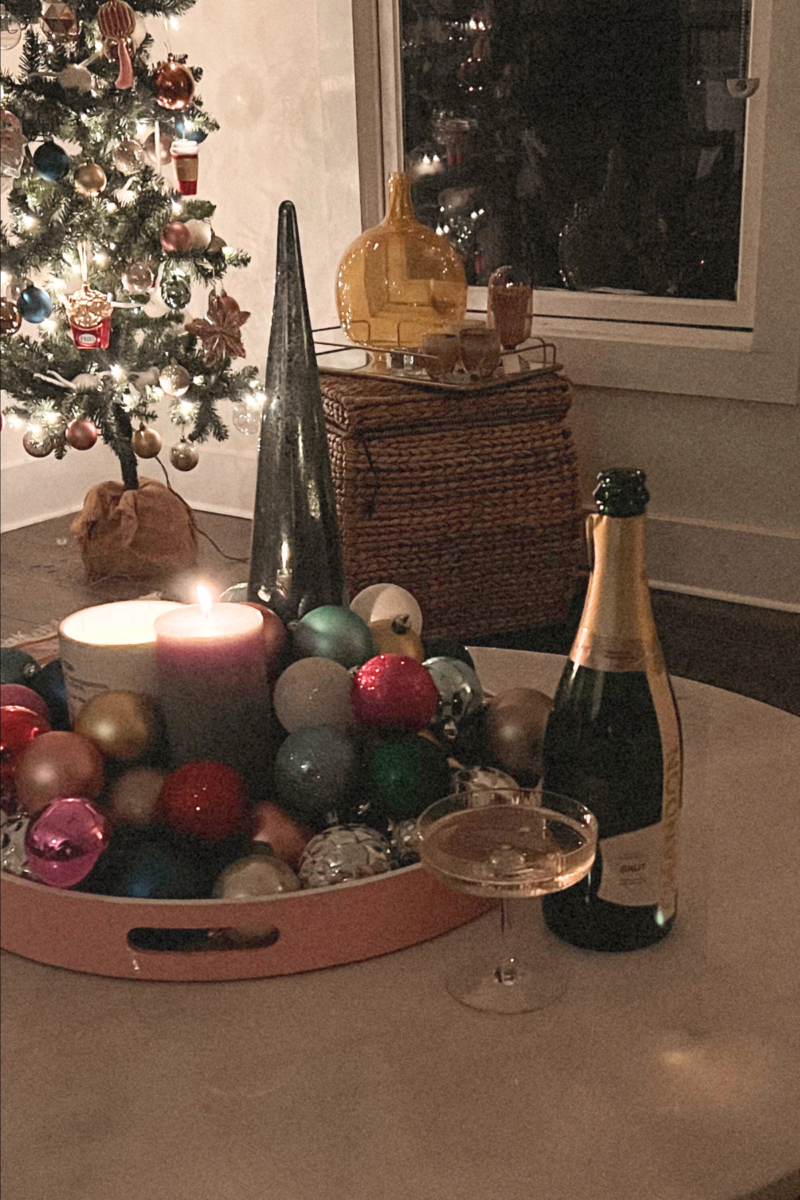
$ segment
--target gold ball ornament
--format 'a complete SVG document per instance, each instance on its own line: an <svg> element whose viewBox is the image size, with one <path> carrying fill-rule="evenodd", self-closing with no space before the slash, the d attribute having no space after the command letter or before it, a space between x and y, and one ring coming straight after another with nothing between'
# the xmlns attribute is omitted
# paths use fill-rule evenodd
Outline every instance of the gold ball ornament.
<svg viewBox="0 0 800 1200"><path fill-rule="evenodd" d="M191 382L191 378L188 371L181 365L173 362L162 370L159 377L159 385L166 394L177 397L184 395L188 390Z"/></svg>
<svg viewBox="0 0 800 1200"><path fill-rule="evenodd" d="M162 446L162 438L156 430L140 424L139 429L133 432L131 440L132 447L137 457L144 459L154 458L160 453Z"/></svg>
<svg viewBox="0 0 800 1200"><path fill-rule="evenodd" d="M5 336L12 335L18 331L21 325L21 316L14 301L6 297L0 300L0 335Z"/></svg>
<svg viewBox="0 0 800 1200"><path fill-rule="evenodd" d="M169 55L167 62L158 65L153 79L157 103L162 107L172 111L183 110L189 105L194 95L195 85L191 72L183 65L175 61L173 56Z"/></svg>
<svg viewBox="0 0 800 1200"><path fill-rule="evenodd" d="M402 616L389 620L381 620L370 623L369 628L373 636L376 654L397 654L412 658L421 663L426 657L422 641L418 633L413 629L407 616Z"/></svg>
<svg viewBox="0 0 800 1200"><path fill-rule="evenodd" d="M104 170L97 163L90 161L77 168L74 173L73 180L76 190L81 194L92 197L97 197L103 192L107 184L107 178Z"/></svg>
<svg viewBox="0 0 800 1200"><path fill-rule="evenodd" d="M74 723L74 731L90 741L104 756L123 762L134 762L142 758L154 748L160 734L160 719L155 703L150 696L127 691L106 691L94 696L79 711Z"/></svg>
<svg viewBox="0 0 800 1200"><path fill-rule="evenodd" d="M191 443L182 437L180 442L171 447L169 456L171 464L175 469L184 472L192 471L197 465L199 460L199 453L196 447Z"/></svg>
<svg viewBox="0 0 800 1200"><path fill-rule="evenodd" d="M504 692L489 700L486 711L486 732L489 751L497 764L516 778L527 775L539 777L543 770L542 754L546 725L553 704L552 699L536 689L522 687Z"/></svg>

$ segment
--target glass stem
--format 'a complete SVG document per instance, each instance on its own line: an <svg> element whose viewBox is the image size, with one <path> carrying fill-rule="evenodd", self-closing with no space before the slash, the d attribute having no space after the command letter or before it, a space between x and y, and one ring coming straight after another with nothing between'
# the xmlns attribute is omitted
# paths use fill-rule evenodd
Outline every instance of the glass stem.
<svg viewBox="0 0 800 1200"><path fill-rule="evenodd" d="M501 958L495 970L495 978L497 982L505 986L511 986L517 982L519 967L518 957L515 952L511 913L508 901L503 898L500 902Z"/></svg>

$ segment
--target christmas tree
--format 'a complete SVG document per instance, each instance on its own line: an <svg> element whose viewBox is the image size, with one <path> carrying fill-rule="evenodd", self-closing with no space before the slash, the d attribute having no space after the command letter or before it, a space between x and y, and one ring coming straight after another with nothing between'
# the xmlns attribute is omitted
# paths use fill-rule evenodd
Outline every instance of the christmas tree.
<svg viewBox="0 0 800 1200"><path fill-rule="evenodd" d="M2 289L3 387L14 402L4 410L11 424L25 424L24 448L35 457L89 449L100 436L118 457L125 489L138 489L137 459L158 456L162 438L149 426L163 405L180 432L169 458L177 469L190 470L199 459L195 444L228 436L217 410L218 400L254 401L256 368L233 369L232 359L245 356L240 329L248 317L220 283L228 269L247 266L249 255L226 245L211 226L215 205L197 196L198 148L219 125L203 108L197 88L203 72L170 52L164 62L150 62L154 44L144 18L166 22L188 11L196 0L75 0L74 4L8 0L0 7L1 46L7 50L24 38L17 72L2 71L0 166L10 219L2 229ZM191 322L185 313L195 284L209 288L207 315Z"/></svg>

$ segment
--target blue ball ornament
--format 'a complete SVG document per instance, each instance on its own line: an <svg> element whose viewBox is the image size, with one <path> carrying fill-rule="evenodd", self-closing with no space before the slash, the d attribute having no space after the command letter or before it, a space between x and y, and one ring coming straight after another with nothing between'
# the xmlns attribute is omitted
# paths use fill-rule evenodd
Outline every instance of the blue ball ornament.
<svg viewBox="0 0 800 1200"><path fill-rule="evenodd" d="M54 730L68 731L70 727L66 687L60 659L56 659L45 666L31 679L30 685L42 698L46 703L50 717L51 725Z"/></svg>
<svg viewBox="0 0 800 1200"><path fill-rule="evenodd" d="M350 736L334 726L320 725L304 727L290 734L278 749L274 765L274 784L278 803L302 825L318 830L330 824L332 816L348 799L356 784L358 768L358 756Z"/></svg>
<svg viewBox="0 0 800 1200"><path fill-rule="evenodd" d="M70 160L65 150L54 141L47 141L38 147L33 156L34 168L39 176L49 182L58 182L66 176L70 168Z"/></svg>
<svg viewBox="0 0 800 1200"><path fill-rule="evenodd" d="M28 686L33 686L33 680L40 669L36 660L29 654L16 648L1 648L0 653L0 682L7 684L22 684Z"/></svg>
<svg viewBox="0 0 800 1200"><path fill-rule="evenodd" d="M365 621L350 609L332 605L325 605L312 610L303 616L294 629L292 636L292 647L295 658L314 657L330 658L348 669L361 666L376 653L372 634Z"/></svg>
<svg viewBox="0 0 800 1200"><path fill-rule="evenodd" d="M189 118L177 117L175 123L176 132L179 138L199 144L206 140L207 136L207 132L195 127Z"/></svg>
<svg viewBox="0 0 800 1200"><path fill-rule="evenodd" d="M18 298L17 307L21 317L28 322L36 324L41 323L50 316L53 310L53 301L46 291L32 284L28 284Z"/></svg>

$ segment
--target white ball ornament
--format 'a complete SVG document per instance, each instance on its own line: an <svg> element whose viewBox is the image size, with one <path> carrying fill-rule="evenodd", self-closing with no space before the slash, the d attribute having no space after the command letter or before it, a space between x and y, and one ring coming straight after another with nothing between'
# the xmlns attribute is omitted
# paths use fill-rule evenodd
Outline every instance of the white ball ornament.
<svg viewBox="0 0 800 1200"><path fill-rule="evenodd" d="M397 618L407 617L406 623L420 636L424 620L418 603L411 593L399 586L391 583L378 583L367 587L357 594L350 604L350 609L363 619L368 625L380 621L391 621Z"/></svg>
<svg viewBox="0 0 800 1200"><path fill-rule="evenodd" d="M339 663L331 659L307 657L290 664L281 674L276 682L273 693L273 707L280 724L289 733L307 726L330 725L346 730L353 722L350 700L352 681L349 671Z"/></svg>
<svg viewBox="0 0 800 1200"><path fill-rule="evenodd" d="M210 224L204 220L191 219L184 223L191 236L191 248L204 250L208 248L212 237L212 230Z"/></svg>

